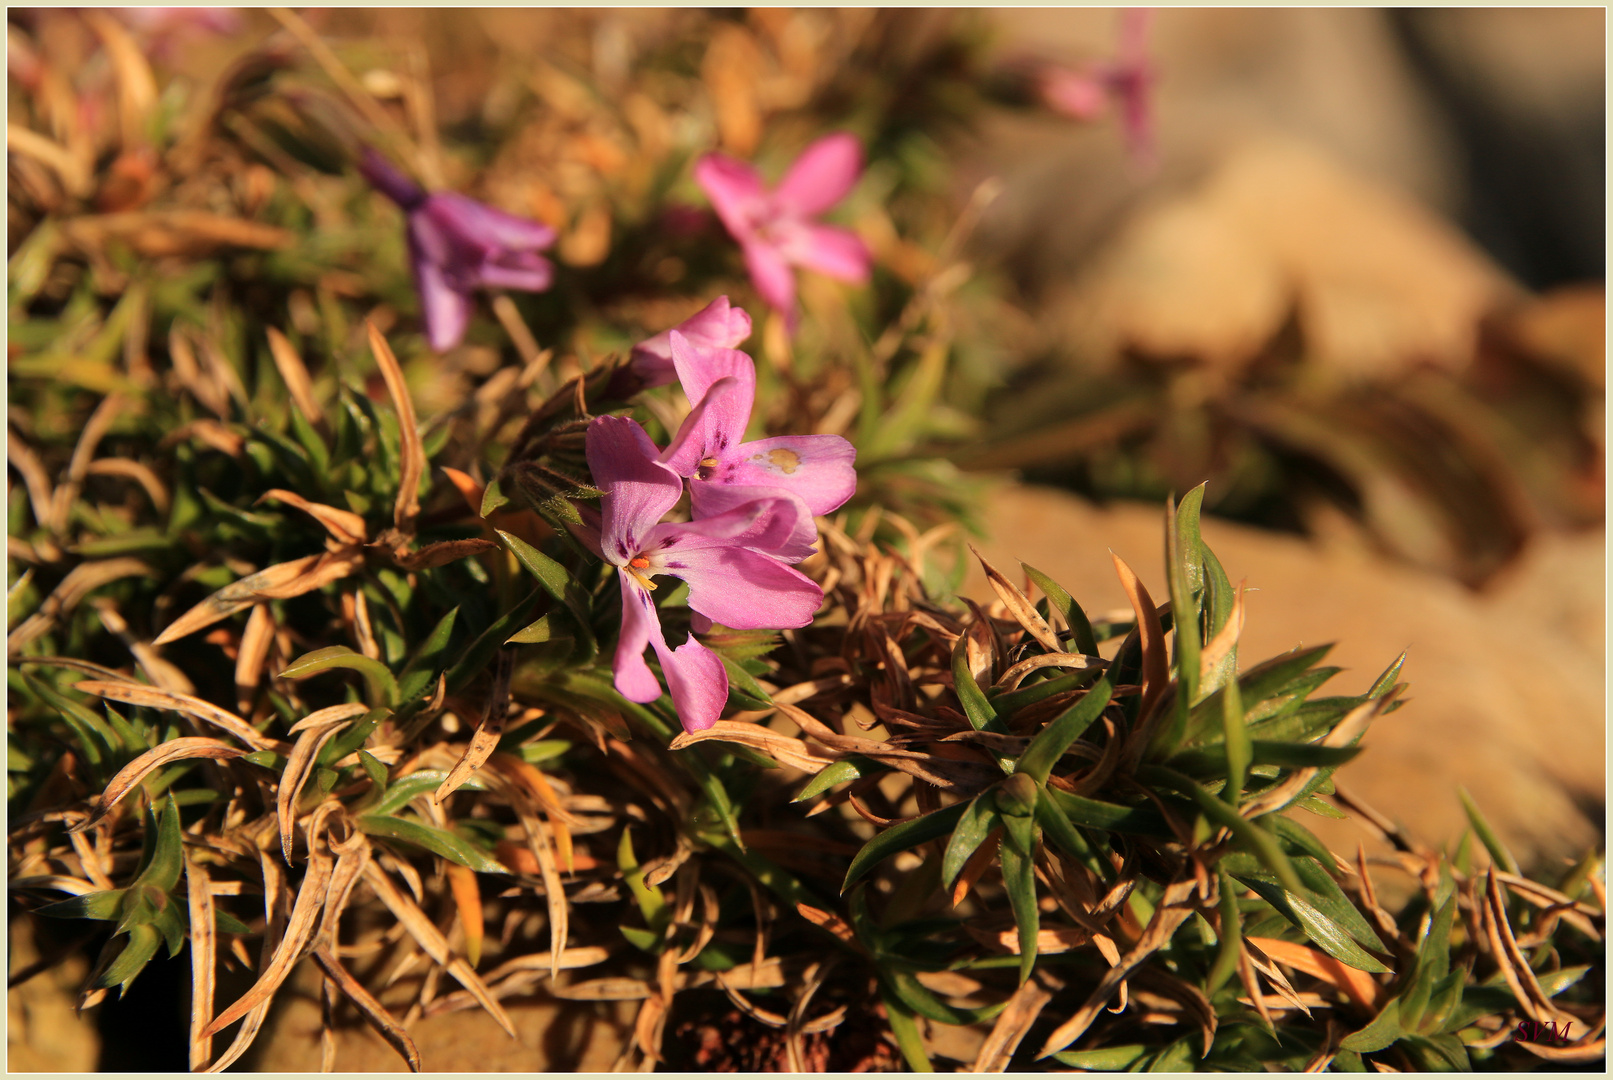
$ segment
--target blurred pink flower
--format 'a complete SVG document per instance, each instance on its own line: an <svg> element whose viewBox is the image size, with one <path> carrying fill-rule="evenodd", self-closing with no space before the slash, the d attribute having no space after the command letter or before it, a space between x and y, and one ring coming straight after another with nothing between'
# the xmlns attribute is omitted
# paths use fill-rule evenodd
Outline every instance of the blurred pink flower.
<svg viewBox="0 0 1613 1080"><path fill-rule="evenodd" d="M853 135L838 132L815 141L802 153L775 188L769 190L754 167L721 154L709 154L698 162L693 173L728 230L741 245L749 272L760 295L770 306L784 314L793 329L796 318L794 266L802 266L845 281L866 282L872 259L861 239L847 229L816 223L813 219L839 202L854 187L862 168L861 147Z"/></svg>
<svg viewBox="0 0 1613 1080"><path fill-rule="evenodd" d="M1037 81L1041 99L1048 108L1075 119L1087 121L1100 117L1112 100L1118 104L1122 129L1132 158L1145 166L1153 165L1155 149L1152 104L1155 71L1147 53L1147 32L1153 11L1133 8L1121 12L1121 41L1116 57L1079 71L1049 65L1038 74Z"/></svg>
<svg viewBox="0 0 1613 1080"><path fill-rule="evenodd" d="M557 237L553 229L538 222L505 213L453 192L427 193L372 148L365 147L359 166L365 178L406 213L409 257L421 299L423 322L430 347L440 353L461 342L471 316L473 291L483 287L543 291L550 287L553 265L538 252L551 246Z"/></svg>

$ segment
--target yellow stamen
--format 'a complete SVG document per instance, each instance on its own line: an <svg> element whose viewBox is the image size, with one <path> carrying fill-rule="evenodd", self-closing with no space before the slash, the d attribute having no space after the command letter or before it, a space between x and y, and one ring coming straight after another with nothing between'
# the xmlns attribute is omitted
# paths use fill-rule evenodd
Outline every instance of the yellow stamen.
<svg viewBox="0 0 1613 1080"><path fill-rule="evenodd" d="M713 469L717 467L719 463L715 457L708 457L699 462L699 467L706 469Z"/></svg>
<svg viewBox="0 0 1613 1080"><path fill-rule="evenodd" d="M658 586L646 576L640 572L636 565L640 563L640 559L635 559L622 569L647 590L654 591ZM643 559L643 565L648 566L648 561Z"/></svg>

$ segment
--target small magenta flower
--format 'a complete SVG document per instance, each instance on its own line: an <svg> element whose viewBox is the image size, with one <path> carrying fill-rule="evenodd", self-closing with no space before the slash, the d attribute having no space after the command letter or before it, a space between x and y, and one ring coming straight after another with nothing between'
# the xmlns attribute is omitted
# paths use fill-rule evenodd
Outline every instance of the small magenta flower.
<svg viewBox="0 0 1613 1080"><path fill-rule="evenodd" d="M862 240L849 230L812 221L840 201L853 187L862 169L861 147L854 136L839 132L817 140L802 153L775 188L768 190L754 167L721 154L708 154L698 162L693 173L729 232L740 243L751 278L763 299L794 325L796 314L793 266L802 266L841 280L859 283L868 280L872 258Z"/></svg>
<svg viewBox="0 0 1613 1080"><path fill-rule="evenodd" d="M752 334L752 320L744 310L730 306L729 298L725 294L678 325L633 346L628 366L640 381L640 389L668 384L676 377L671 347L671 334L677 332L697 348L714 349L734 349Z"/></svg>
<svg viewBox="0 0 1613 1080"><path fill-rule="evenodd" d="M545 291L552 282L553 265L538 252L554 244L556 233L546 225L499 211L460 194L448 192L427 193L371 148L365 148L359 167L368 181L405 211L410 259L422 305L422 316L429 345L440 353L461 342L472 312L472 293L478 288L502 288L526 291Z"/></svg>
<svg viewBox="0 0 1613 1080"><path fill-rule="evenodd" d="M657 574L679 577L689 585L688 605L699 617L738 629L779 629L806 626L822 602L822 590L774 554L796 530L798 502L780 498L754 500L722 514L689 523L661 522L682 495L682 479L656 460L660 452L643 429L632 419L604 416L593 420L586 433L586 454L595 485L603 491L599 540L601 557L617 567L622 597L622 626L614 661L615 688L630 701L646 703L661 697L661 687L642 656L647 645L655 650L683 726L690 732L708 728L717 720L728 697L728 677L720 659L691 635L675 650L667 646L652 598Z"/></svg>
<svg viewBox="0 0 1613 1080"><path fill-rule="evenodd" d="M1122 129L1132 158L1145 166L1154 161L1154 134L1152 110L1153 85L1156 75L1147 51L1147 34L1153 11L1134 7L1121 12L1121 40L1116 57L1080 71L1050 66L1038 75L1038 90L1046 107L1078 120L1094 120L1102 114L1111 101L1118 102Z"/></svg>
<svg viewBox="0 0 1613 1080"><path fill-rule="evenodd" d="M745 353L731 349L697 349L678 330L669 334L674 366L687 397L696 404L659 460L673 472L688 479L693 513L696 520L722 514L744 503L764 497L786 497L799 500L804 509L786 552L793 559L805 558L817 536L813 516L830 513L846 502L856 490L855 447L843 437L828 434L773 437L749 442L743 441L754 402L756 378L754 362Z"/></svg>

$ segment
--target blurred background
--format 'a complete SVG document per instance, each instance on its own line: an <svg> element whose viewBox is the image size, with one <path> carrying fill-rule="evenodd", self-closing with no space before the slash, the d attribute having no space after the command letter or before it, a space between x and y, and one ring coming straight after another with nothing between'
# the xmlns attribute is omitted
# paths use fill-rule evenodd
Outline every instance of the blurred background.
<svg viewBox="0 0 1613 1080"><path fill-rule="evenodd" d="M865 492L923 523L955 514L981 533L998 566L1023 557L1061 582L1091 610L1125 606L1106 549L1145 569L1159 566L1159 504L1208 479L1206 540L1252 588L1248 637L1256 654L1336 639L1342 692L1355 692L1404 647L1413 702L1373 731L1356 793L1437 844L1465 823L1453 790L1465 783L1520 854L1541 862L1584 851L1604 820L1605 15L1603 9L915 10L309 10L303 39L265 11L8 9L8 255L11 260L10 380L76 378L60 358L93 349L116 312L150 321L148 366L182 341L252 352L270 324L319 355L356 352L368 317L394 338L423 417L474 407L545 346L562 376L682 319L722 291L758 316L750 351L792 389L774 407L802 430L861 432ZM423 347L398 216L353 173L353 101L372 104L379 131L402 131L418 178L555 226L556 288L483 305L465 342L439 357ZM688 172L695 155L719 148L776 177L802 145L833 129L861 137L870 166L837 218L860 233L877 260L868 290L802 281L805 322L793 341L763 310ZM44 985L82 978L60 968L12 993L11 1067L92 1068L98 1052ZM926 312L946 365L931 387L924 359L866 339L910 310ZM83 418L12 408L12 433L65 462ZM873 353L894 374L895 412L872 413L835 359ZM141 1024L108 1004L98 1022L106 1039L126 1040ZM258 1067L312 1067L286 1049ZM1350 851L1359 832L1323 834Z"/></svg>

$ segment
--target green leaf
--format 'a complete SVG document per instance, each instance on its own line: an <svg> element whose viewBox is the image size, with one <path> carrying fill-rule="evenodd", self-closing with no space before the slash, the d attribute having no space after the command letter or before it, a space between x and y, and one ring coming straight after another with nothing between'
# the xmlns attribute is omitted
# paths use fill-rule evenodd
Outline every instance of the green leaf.
<svg viewBox="0 0 1613 1080"><path fill-rule="evenodd" d="M34 910L33 914L45 917L87 919L105 921L116 921L127 889L116 889L86 893L42 906Z"/></svg>
<svg viewBox="0 0 1613 1080"><path fill-rule="evenodd" d="M1409 653L1403 651L1375 681L1365 696L1369 699L1380 697L1392 690Z"/></svg>
<svg viewBox="0 0 1613 1080"><path fill-rule="evenodd" d="M971 1025L991 1018L1003 1009L1007 1002L978 1008L960 1009L947 1004L920 983L912 973L898 969L888 968L880 972L881 982L892 990L898 999L913 1012L936 1022L959 1026Z"/></svg>
<svg viewBox="0 0 1613 1080"><path fill-rule="evenodd" d="M910 1069L914 1072L933 1072L934 1068L929 1060L924 1042L919 1032L914 1013L894 990L881 979L881 994L891 1031Z"/></svg>
<svg viewBox="0 0 1613 1080"><path fill-rule="evenodd" d="M1167 734L1165 744L1172 747L1186 727L1188 707L1198 699L1199 675L1199 659L1201 654L1199 599L1202 595L1203 585L1199 515L1206 484L1201 484L1185 495L1173 514L1167 501L1166 546L1169 591L1174 615L1175 654L1178 689L1177 695L1179 715L1175 725L1177 732L1174 737Z"/></svg>
<svg viewBox="0 0 1613 1080"><path fill-rule="evenodd" d="M371 816L383 816L392 814L405 806L414 798L436 790L447 777L448 769L422 769L410 773L390 784L375 803L364 809L365 814ZM486 783L474 774L465 780L461 790L486 790Z"/></svg>
<svg viewBox="0 0 1613 1080"><path fill-rule="evenodd" d="M1222 748L1226 763L1225 772L1227 782L1222 794L1224 799L1235 809L1239 806L1248 769L1253 760L1254 750L1245 724L1241 697L1236 679L1228 681L1222 689L1224 739Z"/></svg>
<svg viewBox="0 0 1613 1080"><path fill-rule="evenodd" d="M992 789L987 789L969 802L950 838L942 860L941 879L943 885L950 890L967 862L999 822L992 796Z"/></svg>
<svg viewBox="0 0 1613 1080"><path fill-rule="evenodd" d="M663 941L662 935L643 928L624 926L617 927L626 940L640 950L647 953L658 954Z"/></svg>
<svg viewBox="0 0 1613 1080"><path fill-rule="evenodd" d="M523 599L488 626L466 649L447 677L447 693L460 694L486 666L499 648L522 626L527 623L533 610L544 593L541 589L535 589Z"/></svg>
<svg viewBox="0 0 1613 1080"><path fill-rule="evenodd" d="M357 827L364 833L410 844L481 873L510 874L509 870L495 860L454 833L405 819L376 814L367 814L356 817Z"/></svg>
<svg viewBox="0 0 1613 1080"><path fill-rule="evenodd" d="M1449 934L1455 914L1456 901L1453 895L1445 901L1431 921L1429 933L1419 945L1415 961L1415 974L1409 986L1401 996L1401 1013L1403 1026L1410 1031L1423 1031L1424 1013L1432 997L1434 988L1449 972Z"/></svg>
<svg viewBox="0 0 1613 1080"><path fill-rule="evenodd" d="M567 641L572 640L570 635L557 632L555 626L555 612L550 612L540 617L510 636L504 644L535 644L556 641Z"/></svg>
<svg viewBox="0 0 1613 1080"><path fill-rule="evenodd" d="M1035 585L1043 591L1050 601L1064 617L1070 627L1078 650L1084 655L1093 656L1099 655L1092 628L1084 612L1068 592L1046 575L1022 561L1022 567Z"/></svg>
<svg viewBox="0 0 1613 1080"><path fill-rule="evenodd" d="M569 740L557 739L546 739L537 741L520 747L516 752L521 759L529 764L540 764L560 757L570 750L573 744Z"/></svg>
<svg viewBox="0 0 1613 1080"><path fill-rule="evenodd" d="M1322 817L1334 820L1348 820L1348 815L1315 796L1311 796L1291 803L1291 807L1297 808Z"/></svg>
<svg viewBox="0 0 1613 1080"><path fill-rule="evenodd" d="M387 786L388 771L386 766L366 750L360 749L358 753L360 765L375 786L376 791L384 794Z"/></svg>
<svg viewBox="0 0 1613 1080"><path fill-rule="evenodd" d="M1354 758L1361 750L1360 746L1332 747L1314 743L1277 742L1265 740L1247 740L1250 766L1271 765L1286 769L1309 768L1334 768ZM1185 750L1169 760L1168 765L1188 775L1199 776L1225 775L1232 770L1228 760L1228 748L1224 743ZM1230 695L1227 700L1237 693L1229 686Z"/></svg>
<svg viewBox="0 0 1613 1080"><path fill-rule="evenodd" d="M1044 838L1077 859L1101 880L1108 881L1113 869L1105 865L1082 834L1076 829L1057 801L1044 788L1038 791L1035 813L1036 820L1043 830Z"/></svg>
<svg viewBox="0 0 1613 1080"><path fill-rule="evenodd" d="M1162 839L1176 839L1165 820L1152 805L1128 807L1092 799L1050 787L1047 793L1072 823L1077 826Z"/></svg>
<svg viewBox="0 0 1613 1080"><path fill-rule="evenodd" d="M219 932L239 934L251 934L251 930L247 925L225 911L220 907L215 907L215 926Z"/></svg>
<svg viewBox="0 0 1613 1080"><path fill-rule="evenodd" d="M1073 1068L1096 1072L1115 1072L1124 1071L1155 1051L1156 1047L1142 1044L1129 1044L1092 1050L1078 1051L1061 1051L1052 1055L1054 1059Z"/></svg>
<svg viewBox="0 0 1613 1080"><path fill-rule="evenodd" d="M1341 1049L1362 1053L1367 1053L1383 1050L1405 1035L1399 1020L1399 999L1391 999L1381 1012L1367 1025L1343 1039L1340 1044Z"/></svg>
<svg viewBox="0 0 1613 1080"><path fill-rule="evenodd" d="M448 611L438 622L403 670L399 679L399 702L411 701L428 691L437 674L446 663L446 652L452 636L459 610L457 606Z"/></svg>
<svg viewBox="0 0 1613 1080"><path fill-rule="evenodd" d="M591 606L587 592L561 564L519 538L502 530L495 530L520 563L554 599L565 604L573 616L584 647L584 655L580 660L585 663L597 654L597 645L590 630L592 618Z"/></svg>
<svg viewBox="0 0 1613 1080"><path fill-rule="evenodd" d="M1408 1035L1401 1040L1401 1044L1421 1072L1472 1072L1473 1067L1465 1045L1460 1039L1450 1035L1430 1037Z"/></svg>
<svg viewBox="0 0 1613 1080"><path fill-rule="evenodd" d="M1018 844L1005 842L1000 847L1000 858L1004 884L1018 932L1020 951L1019 981L1022 985L1033 971L1038 953L1039 912L1037 904L1034 862L1030 855L1017 850Z"/></svg>
<svg viewBox="0 0 1613 1080"><path fill-rule="evenodd" d="M672 914L661 889L646 884L644 872L634 853L630 826L624 828L618 845L617 860L618 868L635 900L656 944L660 943L660 931L664 929Z"/></svg>
<svg viewBox="0 0 1613 1080"><path fill-rule="evenodd" d="M108 989L115 986L120 987L120 996L138 975L154 955L162 940L162 935L157 928L148 924L140 924L131 928L128 941L121 953L102 973L94 985L99 989Z"/></svg>
<svg viewBox="0 0 1613 1080"><path fill-rule="evenodd" d="M344 729L322 748L316 759L316 764L322 768L330 766L362 747L381 720L390 715L387 709L372 709L355 723Z"/></svg>
<svg viewBox="0 0 1613 1080"><path fill-rule="evenodd" d="M968 666L967 655L966 635L960 635L952 650L951 664L956 694L971 725L977 730L991 730L1000 732L1004 730L990 701L985 697Z"/></svg>
<svg viewBox="0 0 1613 1080"><path fill-rule="evenodd" d="M1329 955L1352 968L1372 973L1386 973L1391 970L1362 949L1344 929L1301 896L1297 890L1286 890L1276 883L1263 880L1253 875L1243 874L1236 878L1253 890L1303 931L1307 937Z"/></svg>
<svg viewBox="0 0 1613 1080"><path fill-rule="evenodd" d="M813 798L840 783L883 772L890 771L889 767L862 756L853 754L824 768L790 801L800 802Z"/></svg>
<svg viewBox="0 0 1613 1080"><path fill-rule="evenodd" d="M731 696L739 696L743 705L750 709L771 708L773 703L770 696L757 682L754 677L735 661L721 654L717 654L727 672L731 689Z"/></svg>
<svg viewBox="0 0 1613 1080"><path fill-rule="evenodd" d="M134 881L133 886L152 886L164 893L171 891L177 883L183 870L182 836L179 811L170 793L155 824L156 839L150 860Z"/></svg>
<svg viewBox="0 0 1613 1080"><path fill-rule="evenodd" d="M480 517L486 518L504 506L509 504L510 499L502 493L496 477L487 484L479 512Z"/></svg>
<svg viewBox="0 0 1613 1080"><path fill-rule="evenodd" d="M368 688L370 703L374 706L396 707L399 702L399 686L391 672L381 663L341 645L336 645L314 651L299 658L277 676L281 678L301 679L330 670L342 668L358 671L364 678Z"/></svg>
<svg viewBox="0 0 1613 1080"><path fill-rule="evenodd" d="M1273 658L1245 671L1237 680L1247 723L1252 726L1269 714L1272 699L1280 699L1293 693L1292 685L1325 657L1333 645L1326 644L1308 649L1296 650ZM1220 734L1223 704L1220 690L1193 704L1187 734L1187 743L1201 742L1212 732Z"/></svg>
<svg viewBox="0 0 1613 1080"><path fill-rule="evenodd" d="M953 830L970 804L961 802L886 829L874 836L854 857L841 888L842 894L853 883L880 861L899 852L948 834Z"/></svg>
<svg viewBox="0 0 1613 1080"><path fill-rule="evenodd" d="M103 720L83 705L60 693L44 680L27 673L21 673L25 684L40 698L55 708L74 731L82 753L92 766L99 766L104 760L118 753L119 741L115 733Z"/></svg>
<svg viewBox="0 0 1613 1080"><path fill-rule="evenodd" d="M1111 699L1112 687L1107 678L1099 680L1087 694L1053 720L1034 737L1015 765L1015 771L1029 776L1039 784L1044 786L1053 767L1068 749L1102 713Z"/></svg>
<svg viewBox="0 0 1613 1080"><path fill-rule="evenodd" d="M987 692L987 697L996 713L1001 717L1010 717L1019 710L1058 694L1079 689L1102 674L1100 669L1094 667L1075 671L1066 675L1031 683L1014 690L1001 693Z"/></svg>
<svg viewBox="0 0 1613 1080"><path fill-rule="evenodd" d="M1519 865L1485 818L1465 787L1458 787L1458 794L1473 829L1490 854L1495 863L1509 873L1516 875L1520 874Z"/></svg>
<svg viewBox="0 0 1613 1080"><path fill-rule="evenodd" d="M1213 996L1237 970L1241 953L1242 922L1236 896L1231 879L1224 868L1217 868L1220 881L1219 899L1220 927L1217 956L1206 981L1205 991L1208 996Z"/></svg>
<svg viewBox="0 0 1613 1080"><path fill-rule="evenodd" d="M1224 802L1181 774L1165 767L1146 767L1139 770L1138 777L1146 782L1160 782L1190 795L1210 821L1229 829L1244 849L1257 857L1285 888L1296 893L1301 887L1297 873L1271 834L1243 817Z"/></svg>

